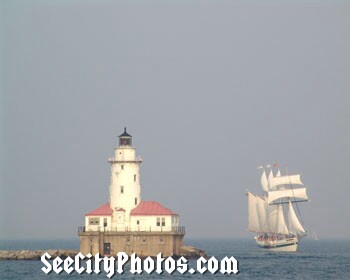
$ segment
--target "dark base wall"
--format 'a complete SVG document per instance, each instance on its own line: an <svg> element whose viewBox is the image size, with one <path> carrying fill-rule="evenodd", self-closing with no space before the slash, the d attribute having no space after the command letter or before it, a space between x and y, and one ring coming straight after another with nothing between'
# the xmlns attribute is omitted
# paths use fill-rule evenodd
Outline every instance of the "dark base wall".
<svg viewBox="0 0 350 280"><path fill-rule="evenodd" d="M80 252L85 255L89 253L93 255L100 253L100 255L115 255L119 252L124 252L130 255L135 252L139 256L155 256L162 252L162 256L168 257L166 256L180 255L180 248L183 244L184 233L172 232L92 232L79 232L80 242Z"/></svg>

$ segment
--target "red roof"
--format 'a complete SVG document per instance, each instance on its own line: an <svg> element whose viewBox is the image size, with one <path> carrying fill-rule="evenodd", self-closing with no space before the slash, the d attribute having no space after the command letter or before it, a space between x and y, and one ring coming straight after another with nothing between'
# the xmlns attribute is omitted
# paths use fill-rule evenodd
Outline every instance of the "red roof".
<svg viewBox="0 0 350 280"><path fill-rule="evenodd" d="M100 207L84 215L87 216L111 216L112 214L112 210L109 205L109 203L106 203Z"/></svg>
<svg viewBox="0 0 350 280"><path fill-rule="evenodd" d="M159 203L154 201L141 201L139 205L135 208L131 210L130 215L138 216L147 215L178 215L171 210L167 208L166 208Z"/></svg>

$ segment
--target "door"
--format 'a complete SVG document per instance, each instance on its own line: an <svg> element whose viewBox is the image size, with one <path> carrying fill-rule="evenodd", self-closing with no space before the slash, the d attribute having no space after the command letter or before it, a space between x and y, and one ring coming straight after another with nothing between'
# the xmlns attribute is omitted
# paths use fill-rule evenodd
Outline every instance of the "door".
<svg viewBox="0 0 350 280"><path fill-rule="evenodd" d="M104 243L104 255L110 255L110 243Z"/></svg>

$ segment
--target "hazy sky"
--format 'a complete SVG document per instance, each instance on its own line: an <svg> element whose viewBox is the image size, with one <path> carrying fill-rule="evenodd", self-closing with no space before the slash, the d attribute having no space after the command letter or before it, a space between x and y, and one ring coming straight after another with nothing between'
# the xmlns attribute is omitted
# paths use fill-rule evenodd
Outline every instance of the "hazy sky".
<svg viewBox="0 0 350 280"><path fill-rule="evenodd" d="M188 237L253 237L247 230L247 211L246 190L260 192L258 165L278 162L291 172L301 172L312 201L300 205L305 225L309 232L316 231L321 238L350 237L350 174L349 170L350 154L350 6L344 1L279 1L0 1L1 44L0 48L1 82L1 158L0 238L75 238L78 226L83 225L84 214L108 201L110 167L107 161L117 145L117 137L126 125L139 155L144 159L141 168L142 199L158 201L180 214L180 223L186 227Z"/></svg>

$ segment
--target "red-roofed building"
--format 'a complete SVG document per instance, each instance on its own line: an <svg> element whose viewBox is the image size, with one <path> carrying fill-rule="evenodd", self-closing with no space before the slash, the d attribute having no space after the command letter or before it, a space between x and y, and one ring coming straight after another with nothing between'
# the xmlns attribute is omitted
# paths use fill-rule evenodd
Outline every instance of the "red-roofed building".
<svg viewBox="0 0 350 280"><path fill-rule="evenodd" d="M85 228L91 231L99 231L101 227L105 228L109 226L107 225L111 225L113 211L110 207L109 203L105 203L105 204L97 208L86 214L85 215Z"/></svg>
<svg viewBox="0 0 350 280"><path fill-rule="evenodd" d="M80 229L79 233L81 244L80 248L81 252L85 254L90 253L94 255L98 252L102 254L115 254L120 251L123 251L130 254L134 252L141 255L155 256L161 252L164 256L178 254L179 250L184 234L184 228L179 226L179 218L176 213L157 202L153 201L142 201L141 197L140 174L139 169L142 161L140 157L136 155L136 150L131 146L132 140L132 136L125 131L119 137L119 145L115 150L115 156L108 161L111 165L111 178L109 198L109 202L85 214L85 227Z"/></svg>
<svg viewBox="0 0 350 280"><path fill-rule="evenodd" d="M139 205L130 212L130 217L131 225L136 226L139 230L162 231L171 231L178 226L179 221L178 216L176 213L157 202L153 201L142 201Z"/></svg>

